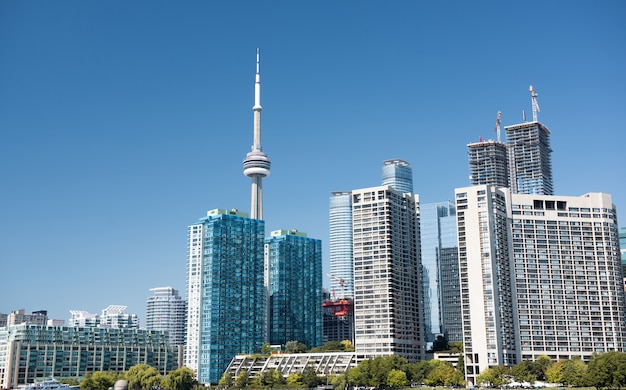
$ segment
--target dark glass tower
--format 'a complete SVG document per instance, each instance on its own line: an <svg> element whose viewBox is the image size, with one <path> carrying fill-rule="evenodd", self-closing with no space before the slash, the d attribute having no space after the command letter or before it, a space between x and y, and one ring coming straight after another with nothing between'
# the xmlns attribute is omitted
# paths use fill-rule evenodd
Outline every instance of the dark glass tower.
<svg viewBox="0 0 626 390"><path fill-rule="evenodd" d="M265 245L266 249L267 289L269 296L269 315L268 324L269 342L273 345L284 345L289 341L294 340L306 344L309 348L322 345L323 330L322 323L322 257L321 240L308 238L305 233L294 230L278 230L272 232Z"/></svg>

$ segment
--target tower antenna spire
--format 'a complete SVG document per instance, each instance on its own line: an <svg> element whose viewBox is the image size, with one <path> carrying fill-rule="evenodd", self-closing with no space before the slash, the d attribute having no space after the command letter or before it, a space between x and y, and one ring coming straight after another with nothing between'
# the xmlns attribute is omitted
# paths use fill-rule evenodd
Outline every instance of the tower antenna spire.
<svg viewBox="0 0 626 390"><path fill-rule="evenodd" d="M251 219L263 219L262 194L262 178L269 176L271 163L267 155L262 151L261 140L261 115L262 107L260 101L260 51L257 47L256 57L255 94L253 110L254 120L253 145L243 162L244 174L252 179L251 198Z"/></svg>
<svg viewBox="0 0 626 390"><path fill-rule="evenodd" d="M540 110L537 100L537 96L538 96L534 89L534 88L531 84L529 88L529 89L531 93L532 109L533 118L533 122L537 122L538 120L537 113L541 111Z"/></svg>

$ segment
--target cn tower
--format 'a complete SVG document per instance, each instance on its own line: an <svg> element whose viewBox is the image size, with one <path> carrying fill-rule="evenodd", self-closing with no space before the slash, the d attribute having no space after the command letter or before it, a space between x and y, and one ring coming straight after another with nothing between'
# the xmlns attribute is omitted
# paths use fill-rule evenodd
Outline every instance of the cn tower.
<svg viewBox="0 0 626 390"><path fill-rule="evenodd" d="M243 162L244 174L252 179L251 196L251 218L260 220L263 219L262 194L262 178L269 176L271 163L267 155L262 151L261 142L261 114L262 108L260 102L260 73L259 50L257 47L256 58L255 102L253 107L254 119L254 142L251 149Z"/></svg>

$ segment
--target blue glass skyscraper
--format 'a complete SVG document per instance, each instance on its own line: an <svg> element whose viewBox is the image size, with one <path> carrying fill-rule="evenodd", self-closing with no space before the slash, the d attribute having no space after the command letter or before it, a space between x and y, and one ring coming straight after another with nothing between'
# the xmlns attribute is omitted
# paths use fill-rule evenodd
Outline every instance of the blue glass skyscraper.
<svg viewBox="0 0 626 390"><path fill-rule="evenodd" d="M424 302L426 338L428 342L434 341L438 335L447 335L449 341L462 341L462 329L460 299L458 261L456 207L452 201L421 205L421 252L424 295Z"/></svg>
<svg viewBox="0 0 626 390"><path fill-rule="evenodd" d="M330 266L330 272L334 277L331 281L331 288L335 293L336 297L345 298L353 298L353 273L352 206L352 195L350 191L333 192L329 200L329 227L330 231L329 238ZM342 287L340 280L344 280L345 282Z"/></svg>
<svg viewBox="0 0 626 390"><path fill-rule="evenodd" d="M264 339L264 331L266 307L264 285L264 221L249 218L246 213L217 209L209 211L197 224L189 226L188 235L188 316L187 345L184 362L186 366L197 372L198 381L203 384L213 384L217 383L233 357L238 354L248 354L260 352Z"/></svg>
<svg viewBox="0 0 626 390"><path fill-rule="evenodd" d="M322 321L322 253L321 240L308 238L305 233L294 230L278 230L272 232L270 237L266 239L266 249L267 289L269 297L269 313L268 324L269 342L273 345L284 345L289 341L295 340L305 344L309 347L321 346L323 334Z"/></svg>
<svg viewBox="0 0 626 390"><path fill-rule="evenodd" d="M395 190L404 193L413 193L413 184L412 169L406 161L398 159L383 160L382 177L382 185L385 186L389 185Z"/></svg>

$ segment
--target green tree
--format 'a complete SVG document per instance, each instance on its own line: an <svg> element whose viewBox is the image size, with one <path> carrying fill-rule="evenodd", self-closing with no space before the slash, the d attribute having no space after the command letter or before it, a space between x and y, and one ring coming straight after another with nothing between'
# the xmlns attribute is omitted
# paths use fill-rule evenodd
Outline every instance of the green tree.
<svg viewBox="0 0 626 390"><path fill-rule="evenodd" d="M162 379L160 373L155 368L145 364L138 364L131 367L125 374L125 378L128 382L128 388L131 390L147 390L160 385Z"/></svg>
<svg viewBox="0 0 626 390"><path fill-rule="evenodd" d="M108 372L102 372L98 371L93 373L86 373L83 379L80 383L81 390L106 390L113 386L118 379L118 375L114 373Z"/></svg>
<svg viewBox="0 0 626 390"><path fill-rule="evenodd" d="M531 384L535 382L537 379L534 373L535 371L533 362L528 360L524 360L512 367L511 372L511 376L512 374L514 380L518 382L527 382Z"/></svg>
<svg viewBox="0 0 626 390"><path fill-rule="evenodd" d="M229 373L225 372L224 372L218 383L219 388L223 388L227 389L233 386L234 382L232 377Z"/></svg>
<svg viewBox="0 0 626 390"><path fill-rule="evenodd" d="M275 381L274 373L275 369L267 369L269 370L265 370L258 375L254 380L254 386L256 387L265 388L269 388L274 387Z"/></svg>
<svg viewBox="0 0 626 390"><path fill-rule="evenodd" d="M563 365L564 361L558 361L550 366L546 371L545 376L546 376L546 380L551 383L563 383L562 375L563 369Z"/></svg>
<svg viewBox="0 0 626 390"><path fill-rule="evenodd" d="M364 362L359 363L356 367L348 369L345 374L347 382L350 386L363 386L367 385L368 377L364 367L359 367L366 361L362 361Z"/></svg>
<svg viewBox="0 0 626 390"><path fill-rule="evenodd" d="M334 352L338 352L345 351L345 346L338 341L329 341L322 345L323 346L318 346L311 349L310 352L315 353Z"/></svg>
<svg viewBox="0 0 626 390"><path fill-rule="evenodd" d="M294 388L301 387L302 385L302 377L301 373L295 372L297 373L290 373L286 379L286 383L289 388Z"/></svg>
<svg viewBox="0 0 626 390"><path fill-rule="evenodd" d="M576 357L569 360L562 361L562 369L561 382L568 385L572 386L581 387L585 386L586 380L587 365L582 361L580 357Z"/></svg>
<svg viewBox="0 0 626 390"><path fill-rule="evenodd" d="M340 342L343 346L344 347L344 351L349 352L353 352L355 351L355 347L354 346L350 340L344 340Z"/></svg>
<svg viewBox="0 0 626 390"><path fill-rule="evenodd" d="M458 341L452 341L454 342L449 342L449 351L453 353L461 353L464 351L464 347L462 342Z"/></svg>
<svg viewBox="0 0 626 390"><path fill-rule="evenodd" d="M92 373L90 372L86 372L84 376L82 381L80 382L80 386L81 390L90 390L94 388L93 381L91 378L92 377Z"/></svg>
<svg viewBox="0 0 626 390"><path fill-rule="evenodd" d="M408 365L407 369L407 373L411 382L420 384L424 383L428 375L432 368L429 361L424 360L419 362Z"/></svg>
<svg viewBox="0 0 626 390"><path fill-rule="evenodd" d="M407 372L409 365L405 358L395 355L378 357L360 362L355 368L348 370L347 374L347 380L349 385L363 386L384 388L387 384L387 380L389 372L394 369Z"/></svg>
<svg viewBox="0 0 626 390"><path fill-rule="evenodd" d="M333 385L334 389L345 389L347 386L347 379L345 374L343 375L330 375L327 379L327 383L331 385Z"/></svg>
<svg viewBox="0 0 626 390"><path fill-rule="evenodd" d="M465 370L464 355L462 354L460 354L458 358L457 363L456 370L463 376L465 376Z"/></svg>
<svg viewBox="0 0 626 390"><path fill-rule="evenodd" d="M620 388L626 386L626 354L613 351L602 354L593 356L587 368L587 372L585 376L587 385L594 386L598 388Z"/></svg>
<svg viewBox="0 0 626 390"><path fill-rule="evenodd" d="M430 363L431 369L426 378L425 381L426 384L432 386L451 386L454 379L454 372L455 370L451 363L435 359L428 362Z"/></svg>
<svg viewBox="0 0 626 390"><path fill-rule="evenodd" d="M547 379L545 374L547 370L554 362L546 355L539 355L532 365L533 373L538 380L542 381L546 381Z"/></svg>
<svg viewBox="0 0 626 390"><path fill-rule="evenodd" d="M321 383L316 370L312 365L308 365L303 369L302 376L302 383L308 388L316 387L316 386Z"/></svg>
<svg viewBox="0 0 626 390"><path fill-rule="evenodd" d="M288 341L285 345L285 350L286 352L291 354L296 353L301 353L306 352L307 348L308 347L304 344L300 342L293 340L292 341Z"/></svg>
<svg viewBox="0 0 626 390"><path fill-rule="evenodd" d="M501 387L505 385L508 381L508 376L510 375L510 371L508 367L502 366L495 366L487 369L477 376L476 380L478 385L484 385L497 387Z"/></svg>
<svg viewBox="0 0 626 390"><path fill-rule="evenodd" d="M168 373L161 383L161 386L169 390L191 390L195 388L198 383L196 379L194 371L187 367L182 367Z"/></svg>
<svg viewBox="0 0 626 390"><path fill-rule="evenodd" d="M432 347L432 351L446 351L450 348L449 344L447 340L444 336L440 335L439 335L433 343Z"/></svg>
<svg viewBox="0 0 626 390"><path fill-rule="evenodd" d="M249 383L249 378L248 373L245 369L239 373L235 379L235 387L242 389L247 387Z"/></svg>
<svg viewBox="0 0 626 390"><path fill-rule="evenodd" d="M406 372L396 369L392 369L388 374L387 379L387 383L386 383L388 387L395 388L405 386L408 384L408 381Z"/></svg>
<svg viewBox="0 0 626 390"><path fill-rule="evenodd" d="M271 354L272 350L269 343L264 343L261 348L261 353L264 354L268 355Z"/></svg>

